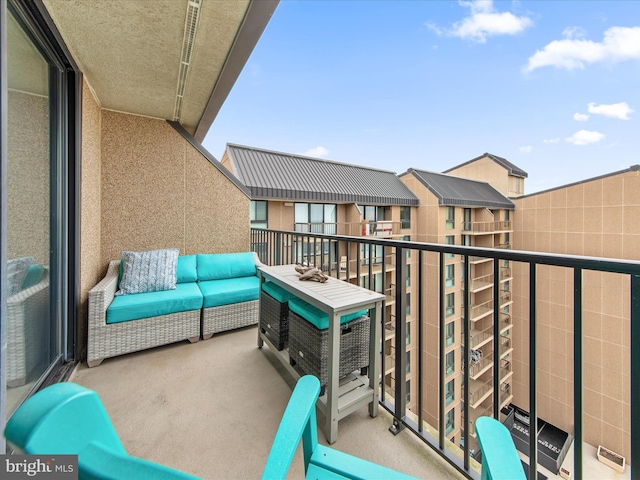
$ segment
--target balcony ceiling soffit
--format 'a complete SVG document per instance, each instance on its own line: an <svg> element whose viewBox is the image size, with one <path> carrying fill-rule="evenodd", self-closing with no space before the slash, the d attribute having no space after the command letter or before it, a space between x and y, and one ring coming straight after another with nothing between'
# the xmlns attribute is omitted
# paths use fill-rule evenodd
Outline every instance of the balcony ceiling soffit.
<svg viewBox="0 0 640 480"><path fill-rule="evenodd" d="M96 95L101 108L165 119L173 119L188 0L159 0L140 2L129 0L96 1L92 0L44 0L45 5L70 51ZM193 135L205 109L249 6L250 0L217 0L213 2L203 1L202 5L189 74L179 122Z"/></svg>

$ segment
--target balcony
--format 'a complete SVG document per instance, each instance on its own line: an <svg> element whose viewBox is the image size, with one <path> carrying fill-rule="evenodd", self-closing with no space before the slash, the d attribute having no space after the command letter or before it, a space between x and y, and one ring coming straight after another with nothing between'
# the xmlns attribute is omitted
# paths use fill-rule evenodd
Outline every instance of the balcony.
<svg viewBox="0 0 640 480"><path fill-rule="evenodd" d="M372 222L364 221L362 222L341 223L335 222L319 222L313 223L309 222L301 223L294 223L294 230L298 232L354 236L367 237L380 237L387 238L396 237L402 235L403 222L381 221Z"/></svg>
<svg viewBox="0 0 640 480"><path fill-rule="evenodd" d="M190 344L183 342L106 360L98 367L88 369L84 364L75 371L71 380L98 392L128 453L188 472L203 478L218 479L260 479L275 433L294 384L267 347L257 349L257 328L248 328L213 336L210 340ZM407 432L398 436L391 435L388 430L393 417L382 408L376 418L369 417L367 408L363 408L340 421L339 439L332 446L337 449L422 478L459 479L465 478L423 444L417 456L415 438ZM289 478L304 478L302 457L298 451L289 472ZM320 442L327 445L320 422L318 431Z"/></svg>
<svg viewBox="0 0 640 480"><path fill-rule="evenodd" d="M322 241L335 243L341 251L359 252L361 243L383 249L394 269L391 275L383 276L382 292L393 287L395 304L388 309L385 324L394 324L394 336L388 335L386 343L393 343L396 358L402 359L410 348L413 352L410 376L396 369L384 378L380 405L393 415L392 430L409 431L441 455L455 469L470 478L478 479L470 431L453 430L455 445L446 434L450 418L444 414L453 409L469 418L476 412L490 412L495 418L506 403L529 403L532 418L550 413L549 405L542 406L530 401L538 392L527 391L527 381L530 390L541 366L532 348L548 348L532 341L529 329L534 330L536 322L528 323L530 308L546 301L535 287L537 281L529 281L524 287L517 283L505 290L504 280L528 275L530 280L551 268L567 271L557 281L566 282L566 292L573 292L573 303L568 299L569 324L575 326L576 332L567 338L573 340L573 368L566 367L566 380L572 387L567 390L567 398L579 399L569 407L571 429L575 432L572 455L566 461L574 479L588 478L593 464L590 452L598 447L585 441L588 432L585 417L583 371L589 360L582 348L583 341L584 303L591 302L588 283L583 287L583 272L605 272L612 277L621 276L620 289L627 304L622 306L631 329L626 335L630 361L622 365L623 390L627 392L628 405L640 403L640 343L629 339L640 338L640 262L568 256L516 251L504 248L485 248L398 241L371 237L365 239L264 230L269 234L264 262L286 262L289 247L293 242L285 239L287 235L308 237L308 242ZM493 275L492 284L499 306L514 303L519 307L504 311L491 300L474 303L469 286L461 288L462 298L469 293L468 316L462 315L462 321L468 320L469 348L473 345L486 351L480 361L468 366L466 375L460 376L460 353L458 349L446 350L446 307L433 299L436 294L443 300L447 288L442 273L448 253L508 265ZM625 437L623 447L630 464L640 464L640 429L635 427L640 418L637 409L630 409L623 426L631 434ZM438 388L451 388L451 380L463 382L460 397L447 406L445 393ZM406 324L409 320L404 306L411 295L411 341L407 342ZM407 407L402 391L411 380L411 408ZM522 377L513 368L514 360L528 365ZM409 252L413 262L410 269L397 268L407 262ZM367 276L370 266L361 265L360 276ZM445 355L433 355L429 349L440 347ZM630 477L634 480L640 480L640 470L636 470ZM420 413L413 405L426 405ZM416 381L430 386L416 388ZM533 476L539 467L532 465ZM443 336L434 339L434 331ZM435 404L430 412L427 403ZM390 359L383 358L387 368ZM411 275L410 283L406 277L408 271ZM526 306L516 304L525 300ZM434 395L427 401L425 395Z"/></svg>
<svg viewBox="0 0 640 480"><path fill-rule="evenodd" d="M492 222L462 222L462 233L469 235L478 235L493 234L507 232L511 232L512 228L511 221L496 221Z"/></svg>

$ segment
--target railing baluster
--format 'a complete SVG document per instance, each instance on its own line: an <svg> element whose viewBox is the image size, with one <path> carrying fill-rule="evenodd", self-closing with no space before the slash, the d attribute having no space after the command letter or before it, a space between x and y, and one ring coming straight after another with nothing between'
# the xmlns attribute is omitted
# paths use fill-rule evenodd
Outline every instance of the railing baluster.
<svg viewBox="0 0 640 480"><path fill-rule="evenodd" d="M396 436L404 427L403 421L406 415L406 405L405 403L406 393L406 298L405 293L406 285L403 281L403 272L401 268L396 268L395 274L396 282L396 317L395 354L395 408L393 424L390 429ZM395 258L396 262L396 266L400 264L404 249L400 247L396 247ZM371 260L371 249L369 259ZM369 266L371 271L371 261Z"/></svg>
<svg viewBox="0 0 640 480"><path fill-rule="evenodd" d="M470 467L469 442L469 399L470 395L469 388L469 374L470 354L469 350L470 334L470 311L469 307L470 301L469 297L470 275L469 255L464 254L464 263L465 267L463 272L464 284L463 300L464 310L464 315L462 321L464 328L464 335L463 356L465 364L465 372L463 377L464 399L463 413L465 421L465 425L463 437L464 444L463 455L464 470L468 472Z"/></svg>
<svg viewBox="0 0 640 480"><path fill-rule="evenodd" d="M439 329L440 333L439 337L439 387L440 393L438 397L439 424L438 428L439 432L439 448L444 451L445 445L445 401L444 397L446 370L445 361L445 308L445 256L444 252L439 252L439 268L440 272L439 291L439 300L440 304L439 313Z"/></svg>
<svg viewBox="0 0 640 480"><path fill-rule="evenodd" d="M583 439L582 420L583 398L582 392L583 370L582 363L583 359L582 342L583 344L582 317L582 268L574 268L574 468L575 478L579 480L583 479L583 467L582 463L583 455L583 448L582 443Z"/></svg>
<svg viewBox="0 0 640 480"><path fill-rule="evenodd" d="M640 399L640 275L630 275L631 293L630 324L630 379L631 383L630 388L630 419L631 443L630 448L631 456L630 460L631 466L631 480L640 480L640 409L634 401Z"/></svg>
<svg viewBox="0 0 640 480"><path fill-rule="evenodd" d="M529 478L537 479L537 440L538 436L537 421L537 385L536 362L536 326L537 321L536 308L536 264L530 261L529 266L529 366L529 416L530 420L529 425Z"/></svg>
<svg viewBox="0 0 640 480"><path fill-rule="evenodd" d="M423 250L418 251L418 273L417 271L418 280L418 354L418 431L423 432L423 374L423 350L424 346L423 333L423 304L424 300L422 284L423 274Z"/></svg>

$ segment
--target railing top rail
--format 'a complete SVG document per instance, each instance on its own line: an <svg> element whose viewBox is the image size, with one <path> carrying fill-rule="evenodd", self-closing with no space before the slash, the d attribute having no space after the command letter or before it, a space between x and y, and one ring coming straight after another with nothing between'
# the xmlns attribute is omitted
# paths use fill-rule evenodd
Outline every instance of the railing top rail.
<svg viewBox="0 0 640 480"><path fill-rule="evenodd" d="M295 236L323 238L328 240L370 244L400 248L420 250L425 252L450 253L466 257L473 256L553 266L567 267L606 272L636 275L640 275L640 261L599 257L591 257L565 254L545 253L491 248L428 243L371 237L362 237L309 233L284 230L263 229L251 228L251 232L270 232Z"/></svg>

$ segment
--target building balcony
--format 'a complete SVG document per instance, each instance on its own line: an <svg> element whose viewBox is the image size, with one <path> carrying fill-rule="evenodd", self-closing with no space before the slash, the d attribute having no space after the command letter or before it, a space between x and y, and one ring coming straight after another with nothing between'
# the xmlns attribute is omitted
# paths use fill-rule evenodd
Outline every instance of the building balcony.
<svg viewBox="0 0 640 480"><path fill-rule="evenodd" d="M403 235L402 230L407 227L402 222L382 221L370 222L365 221L361 222L340 223L336 222L322 222L294 223L294 230L298 232L307 233L327 234L366 237L377 237L388 238Z"/></svg>
<svg viewBox="0 0 640 480"><path fill-rule="evenodd" d="M512 232L512 226L511 221L496 221L494 222L462 222L462 233L469 235L481 235L501 233Z"/></svg>

